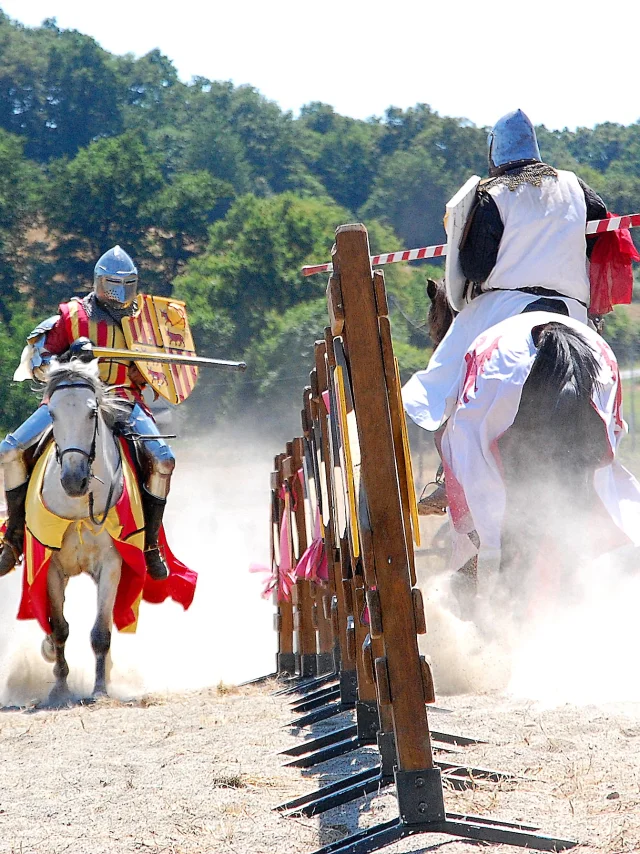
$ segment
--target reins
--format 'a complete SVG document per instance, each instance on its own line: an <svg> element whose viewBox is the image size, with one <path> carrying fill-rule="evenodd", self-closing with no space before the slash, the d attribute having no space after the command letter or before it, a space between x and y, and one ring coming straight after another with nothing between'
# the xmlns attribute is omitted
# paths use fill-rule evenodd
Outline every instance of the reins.
<svg viewBox="0 0 640 854"><path fill-rule="evenodd" d="M90 478L102 481L93 474L92 468L96 455L96 448L99 431L99 408L96 400L96 405L93 409L94 423L94 430L89 451L76 447L71 447L60 449L54 436L55 455L57 463L61 465L65 454L73 452L83 456L88 460ZM93 492L89 492L88 496L89 512L89 519L96 527L101 528L104 524L108 514L115 489L116 481L112 478L109 489L104 511L100 520L96 519L94 508L94 499ZM81 388L87 388L95 394L97 389L89 382L72 382L59 384L50 392L49 399L60 389ZM122 458L118 447L118 460L114 475L122 468Z"/></svg>

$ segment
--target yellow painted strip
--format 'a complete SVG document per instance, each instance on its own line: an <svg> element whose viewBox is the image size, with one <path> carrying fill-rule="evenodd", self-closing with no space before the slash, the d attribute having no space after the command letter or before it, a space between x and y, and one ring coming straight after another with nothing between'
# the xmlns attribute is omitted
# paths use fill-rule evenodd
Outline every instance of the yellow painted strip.
<svg viewBox="0 0 640 854"><path fill-rule="evenodd" d="M134 622L120 630L121 633L135 634L137 630L138 625L139 613L140 604L142 600L142 591L132 605L132 610L135 618Z"/></svg>
<svg viewBox="0 0 640 854"><path fill-rule="evenodd" d="M144 298L147 305L153 328L154 339L161 345L159 349L166 349L165 337L158 318L159 307L153 297L146 294ZM174 380L172 373L171 366L162 363L159 369L163 371L168 383L168 390L166 396L171 403L177 404L181 402Z"/></svg>
<svg viewBox="0 0 640 854"><path fill-rule="evenodd" d="M354 558L359 557L360 551L357 506L355 492L353 465L348 429L346 400L342 367L338 364L334 370L339 410L340 429L345 458L346 480L349 508L349 524Z"/></svg>
<svg viewBox="0 0 640 854"><path fill-rule="evenodd" d="M78 303L75 301L69 301L69 315L71 323L72 341L80 337L79 330Z"/></svg>
<svg viewBox="0 0 640 854"><path fill-rule="evenodd" d="M409 507L413 533L413 537L416 547L420 547L421 543L418 511L412 466L408 434L404 409L400 392L401 385L400 378L398 360L394 357L394 363L396 379L396 391L402 430L402 441L405 464L405 469L407 480L407 491L409 499Z"/></svg>

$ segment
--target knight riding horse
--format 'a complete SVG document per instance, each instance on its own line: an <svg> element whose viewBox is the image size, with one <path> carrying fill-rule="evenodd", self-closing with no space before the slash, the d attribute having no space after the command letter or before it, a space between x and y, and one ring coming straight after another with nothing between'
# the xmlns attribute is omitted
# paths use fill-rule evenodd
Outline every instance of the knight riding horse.
<svg viewBox="0 0 640 854"><path fill-rule="evenodd" d="M459 312L438 344L426 369L415 373L402 390L406 413L422 428L435 432L437 445L456 403L461 375L465 367L465 355L477 337L491 327L523 312L538 311L558 313L587 325L591 294L588 262L598 237L585 237L586 221L607 218L607 209L601 198L574 173L554 168L542 162L534 127L521 109L501 117L489 135L489 178L472 180L454 198L448 221L447 292L450 304ZM442 513L448 504L443 483L420 503L420 514ZM452 275L458 265L458 277Z"/></svg>
<svg viewBox="0 0 640 854"><path fill-rule="evenodd" d="M123 319L135 317L138 311L137 296L138 272L131 258L118 245L102 255L95 266L93 292L82 299L74 298L60 305L58 314L40 323L29 336L17 378L43 379L45 370L52 357L76 357L90 361L94 356L88 343L120 349L129 349L123 330ZM142 436L145 440L137 444L145 479L141 492L145 526L145 558L148 575L155 580L162 580L169 574L158 540L175 462L174 454L161 436L142 395L146 381L134 361L109 360L102 357L99 363L100 378L108 386L115 387L115 393L127 403L129 411L124 430L132 436ZM3 466L8 515L0 561L0 577L12 570L22 555L25 525L25 506L29 477L28 455L53 424L48 406L45 402L16 430L0 442L0 462Z"/></svg>

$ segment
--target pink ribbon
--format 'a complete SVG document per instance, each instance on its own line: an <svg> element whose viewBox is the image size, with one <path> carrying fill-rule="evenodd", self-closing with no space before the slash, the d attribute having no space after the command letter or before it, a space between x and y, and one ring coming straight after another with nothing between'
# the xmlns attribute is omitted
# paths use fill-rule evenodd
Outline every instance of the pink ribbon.
<svg viewBox="0 0 640 854"><path fill-rule="evenodd" d="M328 581L328 564L325 547L321 535L320 514L317 508L313 541L300 558L297 564L295 572L297 577L312 581L319 584L326 584Z"/></svg>

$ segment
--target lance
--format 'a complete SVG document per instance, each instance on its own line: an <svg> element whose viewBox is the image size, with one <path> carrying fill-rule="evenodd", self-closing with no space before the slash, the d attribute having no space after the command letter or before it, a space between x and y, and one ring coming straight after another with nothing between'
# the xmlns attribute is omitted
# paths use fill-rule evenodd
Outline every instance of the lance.
<svg viewBox="0 0 640 854"><path fill-rule="evenodd" d="M226 368L243 372L246 368L246 363L230 361L198 356L191 356L171 353L157 352L141 352L133 350L94 346L88 344L83 347L87 353L91 353L96 358L103 358L114 360L154 362L165 364L183 364L197 366L209 366Z"/></svg>
<svg viewBox="0 0 640 854"><path fill-rule="evenodd" d="M370 261L373 266L447 256L447 244L440 244L431 246L385 253L371 257ZM640 226L640 213L621 216L617 216L605 219L587 221L585 233L590 235ZM301 271L304 276L308 276L320 273L332 272L333 268L331 263L304 266Z"/></svg>

